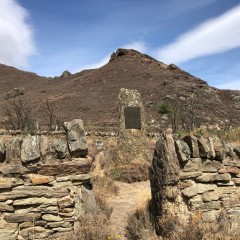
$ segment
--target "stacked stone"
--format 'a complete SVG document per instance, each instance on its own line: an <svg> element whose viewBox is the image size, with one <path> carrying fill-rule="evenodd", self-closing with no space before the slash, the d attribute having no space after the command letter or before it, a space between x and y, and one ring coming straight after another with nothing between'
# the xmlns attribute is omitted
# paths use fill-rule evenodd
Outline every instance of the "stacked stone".
<svg viewBox="0 0 240 240"><path fill-rule="evenodd" d="M214 221L222 209L226 211L230 219L236 222L236 219L240 220L240 147L234 147L229 144L225 144L217 138L206 138L194 136L187 136L180 140L175 140L175 147L181 169L180 174L180 184L181 192L186 201L190 211L195 212L200 212L204 221Z"/></svg>
<svg viewBox="0 0 240 240"><path fill-rule="evenodd" d="M28 135L18 134L14 136L5 134L0 136L0 239L49 239L55 235L72 231L75 227L76 221L83 213L88 212L94 208L95 201L94 196L91 190L91 179L90 170L92 159L86 156L88 152L82 120L74 120L64 124L66 133L57 135L38 135L34 136Z"/></svg>

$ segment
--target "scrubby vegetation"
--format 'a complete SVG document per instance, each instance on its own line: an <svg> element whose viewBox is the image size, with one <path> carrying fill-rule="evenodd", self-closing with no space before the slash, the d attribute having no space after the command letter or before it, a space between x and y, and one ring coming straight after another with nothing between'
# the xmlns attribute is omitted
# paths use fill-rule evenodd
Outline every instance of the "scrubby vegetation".
<svg viewBox="0 0 240 240"><path fill-rule="evenodd" d="M204 223L201 218L201 213L197 213L189 219L188 223L186 224L177 216L171 215L167 215L163 217L159 218L159 224L161 231L161 236L157 236L155 233L155 229L151 220L151 217L149 213L149 201L145 206L137 209L129 217L127 227L126 229L127 239L136 240L146 240L144 239L153 240L159 239L164 240L225 240L229 239L234 240L240 240L240 231L238 227L240 223L235 222L235 227L231 224L226 214L222 209L218 217L215 222Z"/></svg>

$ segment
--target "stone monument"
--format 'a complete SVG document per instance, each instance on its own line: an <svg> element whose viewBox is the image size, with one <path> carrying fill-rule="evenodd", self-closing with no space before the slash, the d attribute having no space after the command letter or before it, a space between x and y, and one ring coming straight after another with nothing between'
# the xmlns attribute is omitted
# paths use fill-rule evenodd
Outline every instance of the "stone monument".
<svg viewBox="0 0 240 240"><path fill-rule="evenodd" d="M146 144L147 138L146 140L145 121L145 115L144 108L142 103L140 94L137 90L133 90L121 88L120 93L118 98L119 102L120 123L119 130L119 134L117 148L117 157L118 161L120 161L124 163L128 163L134 160L148 160L148 155L146 149Z"/></svg>

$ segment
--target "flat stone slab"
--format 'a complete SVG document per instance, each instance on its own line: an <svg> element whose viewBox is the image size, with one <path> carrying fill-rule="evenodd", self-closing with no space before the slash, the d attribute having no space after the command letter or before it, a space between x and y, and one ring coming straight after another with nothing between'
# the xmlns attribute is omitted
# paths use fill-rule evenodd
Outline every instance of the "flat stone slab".
<svg viewBox="0 0 240 240"><path fill-rule="evenodd" d="M5 215L4 218L8 223L17 223L28 222L32 222L37 220L41 218L41 214L39 213L30 213L26 214L13 214Z"/></svg>
<svg viewBox="0 0 240 240"><path fill-rule="evenodd" d="M90 171L92 160L91 158L78 158L80 159L75 159L71 161L66 162L57 164L45 164L39 167L38 172L38 173L42 175L55 176L64 176L74 174L85 174L90 172Z"/></svg>
<svg viewBox="0 0 240 240"><path fill-rule="evenodd" d="M57 188L42 186L20 186L15 188L10 192L5 192L0 194L0 201L5 201L10 199L12 200L20 198L40 197L55 198L55 197L58 198L67 196L69 192L68 191L67 189L61 188Z"/></svg>
<svg viewBox="0 0 240 240"><path fill-rule="evenodd" d="M200 184L197 184L193 186L186 188L185 189L181 191L183 195L188 197L192 197L198 194L201 194L205 192L216 190L217 186L213 184L204 184L198 183Z"/></svg>

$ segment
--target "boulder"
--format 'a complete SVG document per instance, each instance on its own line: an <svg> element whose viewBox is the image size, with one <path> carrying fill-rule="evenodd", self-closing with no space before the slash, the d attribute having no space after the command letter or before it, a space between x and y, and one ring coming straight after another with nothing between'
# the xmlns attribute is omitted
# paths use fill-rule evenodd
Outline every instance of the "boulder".
<svg viewBox="0 0 240 240"><path fill-rule="evenodd" d="M232 144L225 144L226 156L232 158L235 156Z"/></svg>
<svg viewBox="0 0 240 240"><path fill-rule="evenodd" d="M83 204L83 208L86 214L94 214L96 211L96 202L95 197L90 185L86 184L85 184L81 186L82 200Z"/></svg>
<svg viewBox="0 0 240 240"><path fill-rule="evenodd" d="M14 174L18 173L20 174L24 174L28 172L28 169L26 168L21 164L7 164L9 165L1 166L0 168L0 172L4 175Z"/></svg>
<svg viewBox="0 0 240 240"><path fill-rule="evenodd" d="M18 228L18 224L16 223L9 223L4 220L5 219L0 219L0 239L3 240L16 240L17 238Z"/></svg>
<svg viewBox="0 0 240 240"><path fill-rule="evenodd" d="M68 146L71 156L78 158L79 157L86 157L86 156L88 153L87 143L83 125L83 121L80 119L74 119L73 121L69 122L64 122L64 124L63 125L67 135L67 138Z"/></svg>
<svg viewBox="0 0 240 240"><path fill-rule="evenodd" d="M214 146L213 139L214 138L210 137L206 139L207 144L209 149L208 156L210 159L214 159L216 155Z"/></svg>
<svg viewBox="0 0 240 240"><path fill-rule="evenodd" d="M23 140L21 148L21 158L22 162L26 163L29 162L40 159L40 150L39 137L37 136L28 136L24 138L23 139Z"/></svg>
<svg viewBox="0 0 240 240"><path fill-rule="evenodd" d="M240 158L240 146L236 146L238 147L234 147L233 151L234 151L238 158Z"/></svg>
<svg viewBox="0 0 240 240"><path fill-rule="evenodd" d="M28 177L33 185L36 185L47 184L55 180L56 179L52 176L47 176L36 174L30 174L26 177Z"/></svg>
<svg viewBox="0 0 240 240"><path fill-rule="evenodd" d="M39 213L30 213L26 214L14 214L4 215L4 219L9 223L17 223L28 222L32 222L40 219L41 218L41 214Z"/></svg>
<svg viewBox="0 0 240 240"><path fill-rule="evenodd" d="M18 199L13 202L13 206L22 206L37 205L44 204L46 206L56 206L57 204L57 200L55 199L42 197L40 198L32 197L34 198Z"/></svg>
<svg viewBox="0 0 240 240"><path fill-rule="evenodd" d="M223 160L225 157L225 153L226 153L224 145L222 141L218 138L213 138L213 142L216 155L215 154L215 159L218 160Z"/></svg>
<svg viewBox="0 0 240 240"><path fill-rule="evenodd" d="M202 162L204 163L203 164L201 170L204 172L211 173L218 172L219 168L220 170L222 166L222 163L218 161L214 160L206 160Z"/></svg>
<svg viewBox="0 0 240 240"><path fill-rule="evenodd" d="M202 136L196 141L198 142L199 154L200 158L210 158L210 150L208 145L206 139L205 140Z"/></svg>
<svg viewBox="0 0 240 240"><path fill-rule="evenodd" d="M14 210L13 206L9 205L8 204L4 202L0 202L0 212L13 212Z"/></svg>
<svg viewBox="0 0 240 240"><path fill-rule="evenodd" d="M68 151L67 142L61 139L54 139L53 142L53 146L54 148L58 159L64 159L69 155Z"/></svg>
<svg viewBox="0 0 240 240"><path fill-rule="evenodd" d="M0 163L3 163L5 161L6 155L6 147L4 143L2 142L0 142Z"/></svg>
<svg viewBox="0 0 240 240"><path fill-rule="evenodd" d="M228 173L236 175L240 174L240 168L234 167L225 167L221 169L220 168L219 173Z"/></svg>
<svg viewBox="0 0 240 240"><path fill-rule="evenodd" d="M21 144L22 142L21 138L18 137L14 137L6 143L6 162L10 164L17 164L21 163Z"/></svg>
<svg viewBox="0 0 240 240"><path fill-rule="evenodd" d="M200 170L202 167L202 159L200 158L191 158L187 163L182 170L184 172L189 172L200 171Z"/></svg>
<svg viewBox="0 0 240 240"><path fill-rule="evenodd" d="M207 183L212 182L227 182L231 180L231 175L227 173L223 174L213 173L202 173L204 174L196 178L196 181L201 182Z"/></svg>
<svg viewBox="0 0 240 240"><path fill-rule="evenodd" d="M180 180L191 179L191 178L195 178L202 175L204 173L200 172L182 172L181 170L180 175Z"/></svg>
<svg viewBox="0 0 240 240"><path fill-rule="evenodd" d="M185 136L183 139L183 141L185 141L188 145L191 151L191 157L194 158L199 158L199 151L198 144L198 140L196 136L188 135L189 136Z"/></svg>
<svg viewBox="0 0 240 240"><path fill-rule="evenodd" d="M207 202L216 201L220 198L219 193L218 191L210 191L212 192L207 192L203 193L202 198L203 202Z"/></svg>
<svg viewBox="0 0 240 240"><path fill-rule="evenodd" d="M187 143L181 140L176 140L175 143L176 152L178 157L178 159L180 163L181 164L185 164L190 158L191 152L189 147Z"/></svg>
<svg viewBox="0 0 240 240"><path fill-rule="evenodd" d="M24 239L49 239L47 238L48 234L49 229L48 232L45 228L38 226L34 226L26 228L25 228L19 231L19 233L23 238Z"/></svg>
<svg viewBox="0 0 240 240"><path fill-rule="evenodd" d="M0 177L0 190L3 189L11 189L12 187L12 182L7 179Z"/></svg>
<svg viewBox="0 0 240 240"><path fill-rule="evenodd" d="M213 184L203 184L200 183L196 184L190 187L186 188L181 191L184 196L191 197L198 195L196 194L201 194L209 191L213 191L216 190L217 186Z"/></svg>
<svg viewBox="0 0 240 240"><path fill-rule="evenodd" d="M58 205L60 209L65 208L71 207L75 204L74 203L73 199L68 196L59 200L58 201Z"/></svg>
<svg viewBox="0 0 240 240"><path fill-rule="evenodd" d="M57 215L48 214L44 214L42 217L42 219L47 221L50 222L58 222L64 220L62 218Z"/></svg>
<svg viewBox="0 0 240 240"><path fill-rule="evenodd" d="M50 198L57 198L64 197L68 195L68 190L63 188L58 188L43 186L20 186L15 188L11 191L3 192L0 194L0 201L5 201L10 199L12 200L22 198L32 198L30 197L37 198L43 197Z"/></svg>
<svg viewBox="0 0 240 240"><path fill-rule="evenodd" d="M75 174L85 174L90 172L91 165L92 163L92 159L90 158L79 158L74 160L56 164L44 164L38 168L38 173L42 175L55 176L65 176Z"/></svg>

